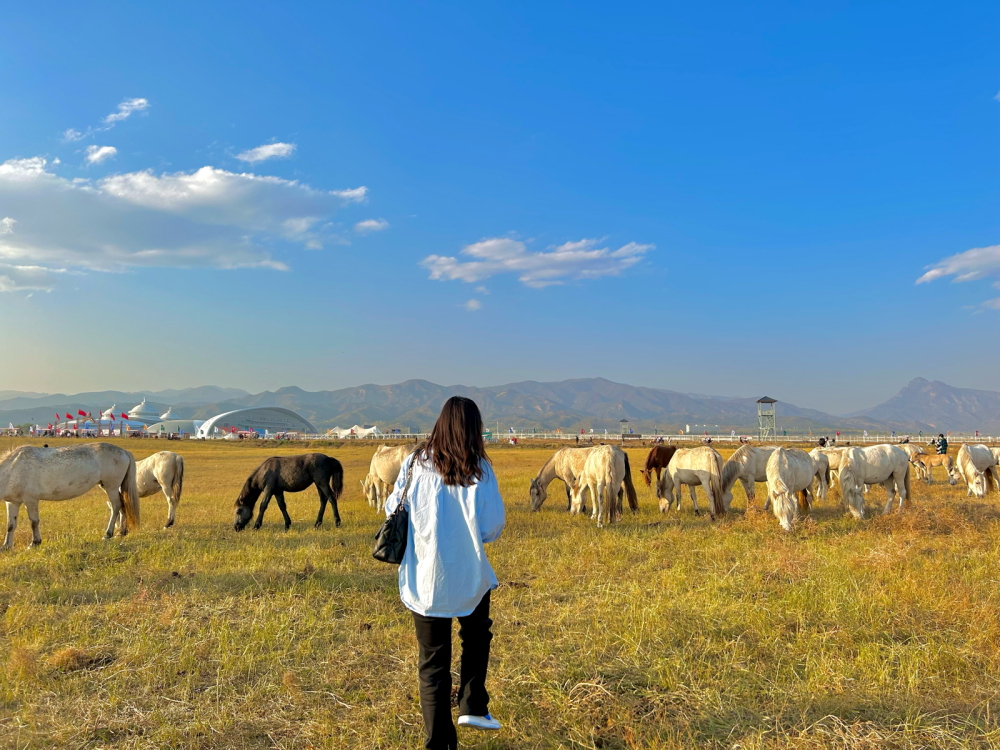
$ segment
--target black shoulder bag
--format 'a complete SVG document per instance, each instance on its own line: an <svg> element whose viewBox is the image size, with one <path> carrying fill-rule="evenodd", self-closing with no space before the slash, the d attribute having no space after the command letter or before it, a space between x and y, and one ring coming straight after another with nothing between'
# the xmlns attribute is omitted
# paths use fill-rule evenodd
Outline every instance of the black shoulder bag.
<svg viewBox="0 0 1000 750"><path fill-rule="evenodd" d="M407 497L412 478L413 467L418 457L414 455L408 467L404 488L397 507L381 526L375 536L375 544L372 554L375 559L387 563L397 565L401 563L406 549L408 535L409 515L406 505Z"/></svg>

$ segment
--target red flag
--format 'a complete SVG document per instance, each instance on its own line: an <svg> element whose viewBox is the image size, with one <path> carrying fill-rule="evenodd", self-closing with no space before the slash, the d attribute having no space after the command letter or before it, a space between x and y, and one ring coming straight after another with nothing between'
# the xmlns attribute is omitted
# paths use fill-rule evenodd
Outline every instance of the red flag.
<svg viewBox="0 0 1000 750"><path fill-rule="evenodd" d="M57 423L59 420L59 414L57 413L55 413L55 419Z"/></svg>
<svg viewBox="0 0 1000 750"><path fill-rule="evenodd" d="M67 420L71 420L72 418L72 416L68 413L66 413L66 418Z"/></svg>
<svg viewBox="0 0 1000 750"><path fill-rule="evenodd" d="M128 418L128 417L123 411L120 415L120 418L123 420L127 420Z"/></svg>
<svg viewBox="0 0 1000 750"><path fill-rule="evenodd" d="M48 429L50 430L53 429L53 426L50 422L48 425Z"/></svg>
<svg viewBox="0 0 1000 750"><path fill-rule="evenodd" d="M78 409L77 415L85 417L87 416L87 413L81 409Z"/></svg>

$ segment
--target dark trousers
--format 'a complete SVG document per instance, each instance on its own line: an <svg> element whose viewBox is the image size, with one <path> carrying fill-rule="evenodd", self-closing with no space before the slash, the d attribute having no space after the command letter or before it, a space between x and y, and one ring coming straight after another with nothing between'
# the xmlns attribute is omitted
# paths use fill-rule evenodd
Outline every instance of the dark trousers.
<svg viewBox="0 0 1000 750"><path fill-rule="evenodd" d="M451 707L451 688L452 618L432 617L412 613L419 647L418 672L421 708L427 737L424 745L427 750L454 750L458 747L456 730L452 720ZM462 642L460 666L459 709L461 715L484 716L488 711L488 695L485 685L491 639L490 592L487 592L475 610L467 616L459 618L459 636Z"/></svg>

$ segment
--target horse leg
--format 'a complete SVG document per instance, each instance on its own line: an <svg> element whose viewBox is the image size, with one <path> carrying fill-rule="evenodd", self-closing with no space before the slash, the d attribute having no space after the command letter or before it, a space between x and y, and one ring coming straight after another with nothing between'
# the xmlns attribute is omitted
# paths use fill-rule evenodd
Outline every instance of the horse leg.
<svg viewBox="0 0 1000 750"><path fill-rule="evenodd" d="M168 510L167 520L164 528L166 529L172 527L175 521L175 516L177 504L176 499L172 496L170 486L168 483L161 483L161 489L167 500Z"/></svg>
<svg viewBox="0 0 1000 750"><path fill-rule="evenodd" d="M605 506L607 501L605 495L609 494L607 485L603 482L597 483L597 490L593 499L594 511L597 521L597 527L602 529L603 525Z"/></svg>
<svg viewBox="0 0 1000 750"><path fill-rule="evenodd" d="M117 488L111 488L103 487L108 499L107 503L111 512L108 526L106 530L104 538L108 540L113 538L116 526L118 527L121 534L125 535L127 532L126 522L122 510L121 496Z"/></svg>
<svg viewBox="0 0 1000 750"><path fill-rule="evenodd" d="M740 478L740 482L745 492L748 504L755 503L755 481Z"/></svg>
<svg viewBox="0 0 1000 750"><path fill-rule="evenodd" d="M696 490L694 485L688 485L691 498L694 507L694 511L696 516L700 516L700 509L697 502ZM680 503L678 499L678 510L680 507Z"/></svg>
<svg viewBox="0 0 1000 750"><path fill-rule="evenodd" d="M715 506L715 499L710 484L706 483L703 486L706 493L707 502L711 521L716 521Z"/></svg>
<svg viewBox="0 0 1000 750"><path fill-rule="evenodd" d="M6 551L12 549L14 535L17 524L17 520L21 505L21 502L6 501L7 517L7 531L4 545L2 549Z"/></svg>
<svg viewBox="0 0 1000 750"><path fill-rule="evenodd" d="M287 511L283 493L279 491L274 496L285 523L285 530L287 531L290 527L292 523Z"/></svg>
<svg viewBox="0 0 1000 750"><path fill-rule="evenodd" d="M325 483L317 482L316 485L320 498L320 505L318 515L313 528L319 528L322 526L324 514L329 500L328 493L331 492Z"/></svg>
<svg viewBox="0 0 1000 750"><path fill-rule="evenodd" d="M883 483L887 496L887 502L885 506L884 513L888 515L891 511L892 502L894 497L895 484L891 476Z"/></svg>
<svg viewBox="0 0 1000 750"><path fill-rule="evenodd" d="M572 495L569 484L564 482L565 489L567 498L567 511L570 512L572 511L572 499L573 501Z"/></svg>
<svg viewBox="0 0 1000 750"><path fill-rule="evenodd" d="M326 486L328 494L328 501L332 508L334 515L335 527L338 528L341 526L341 518L339 514L338 501L334 495L331 484L327 484ZM392 487L387 486L386 501L391 493ZM321 524L323 512L321 507L320 517L317 522L317 526ZM327 481L332 483L332 478ZM382 506L384 510L384 501Z"/></svg>
<svg viewBox="0 0 1000 750"><path fill-rule="evenodd" d="M32 540L31 547L35 547L41 545L42 541L39 528L39 513L37 500L30 500L25 503L26 510L31 523L32 533Z"/></svg>
<svg viewBox="0 0 1000 750"><path fill-rule="evenodd" d="M254 525L254 530L259 530L262 525L264 514L270 501L272 493L269 489L265 491L264 496L261 502L258 517Z"/></svg>

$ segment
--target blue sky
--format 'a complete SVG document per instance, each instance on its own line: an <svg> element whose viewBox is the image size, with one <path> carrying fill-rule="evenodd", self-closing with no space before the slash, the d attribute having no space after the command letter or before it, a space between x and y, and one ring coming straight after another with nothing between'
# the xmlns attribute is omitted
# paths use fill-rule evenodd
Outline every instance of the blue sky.
<svg viewBox="0 0 1000 750"><path fill-rule="evenodd" d="M98 3L8 7L0 36L0 222L0 389L59 391L168 388L213 383L259 390L294 384L313 390L413 378L477 385L599 376L633 384L726 395L769 394L801 405L844 412L884 401L915 375L968 387L997 389L1000 256L1000 77L996 63L1000 8L996 3L652 4L366 4L349 5L177 4L155 7Z"/></svg>

